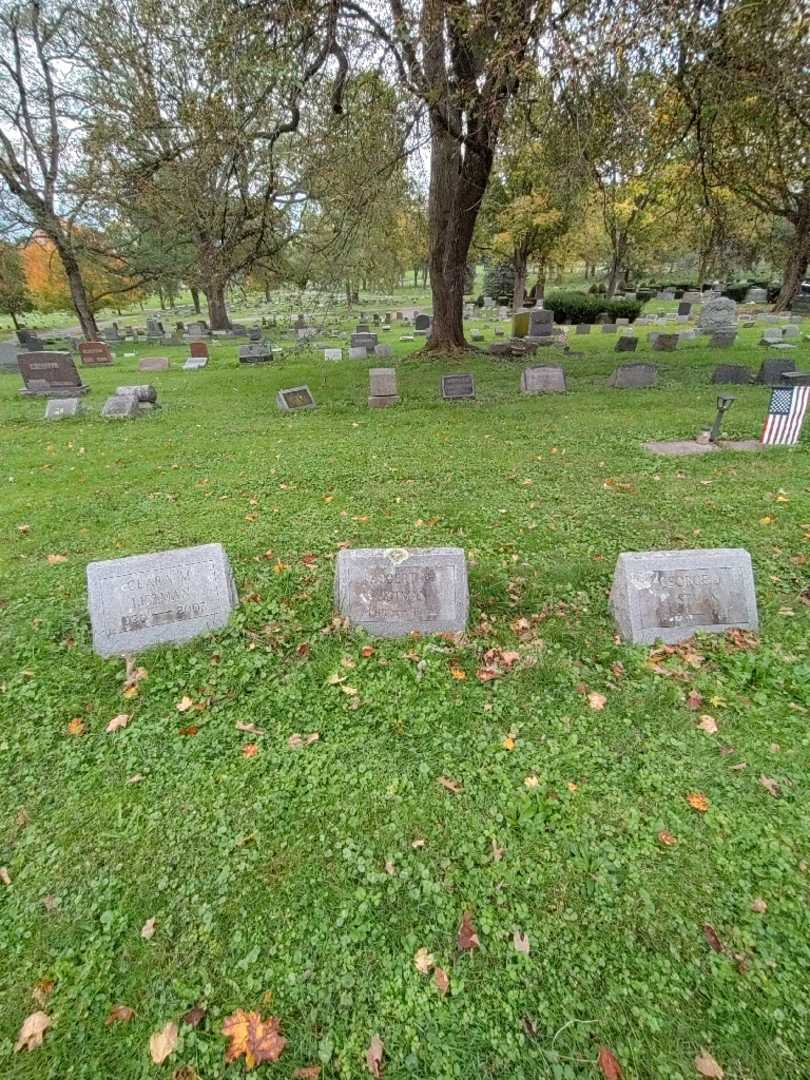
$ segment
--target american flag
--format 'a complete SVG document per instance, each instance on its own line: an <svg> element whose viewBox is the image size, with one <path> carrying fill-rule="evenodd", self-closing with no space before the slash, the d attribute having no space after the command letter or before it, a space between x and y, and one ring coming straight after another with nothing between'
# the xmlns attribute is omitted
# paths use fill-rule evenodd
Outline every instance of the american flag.
<svg viewBox="0 0 810 1080"><path fill-rule="evenodd" d="M760 442L764 445L775 445L792 446L798 443L810 397L810 385L799 385L788 387L773 387Z"/></svg>

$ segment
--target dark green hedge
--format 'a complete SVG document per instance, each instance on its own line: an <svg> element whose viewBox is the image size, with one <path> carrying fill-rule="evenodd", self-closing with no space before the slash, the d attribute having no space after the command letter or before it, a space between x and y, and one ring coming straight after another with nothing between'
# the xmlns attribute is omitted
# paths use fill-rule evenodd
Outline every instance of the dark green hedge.
<svg viewBox="0 0 810 1080"><path fill-rule="evenodd" d="M629 318L632 322L641 312L643 304L639 301L620 299L608 300L602 297L575 291L556 291L545 295L544 307L554 312L555 322L559 324L566 323L595 323L598 316L602 313L607 313L613 321L616 317Z"/></svg>

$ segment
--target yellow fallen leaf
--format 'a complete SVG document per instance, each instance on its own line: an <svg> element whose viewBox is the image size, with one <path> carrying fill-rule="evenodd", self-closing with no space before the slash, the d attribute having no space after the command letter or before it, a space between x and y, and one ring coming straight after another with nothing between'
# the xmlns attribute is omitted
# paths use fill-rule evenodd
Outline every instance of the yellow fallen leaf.
<svg viewBox="0 0 810 1080"><path fill-rule="evenodd" d="M433 955L424 947L418 950L414 956L414 965L419 972L426 975L430 973L435 963Z"/></svg>
<svg viewBox="0 0 810 1080"><path fill-rule="evenodd" d="M68 558L66 555L60 554L49 554L47 557L47 561L50 565L54 565L66 562Z"/></svg>
<svg viewBox="0 0 810 1080"><path fill-rule="evenodd" d="M510 751L514 750L516 743L514 738L510 737L506 737L501 744L504 749Z"/></svg>
<svg viewBox="0 0 810 1080"><path fill-rule="evenodd" d="M173 1022L169 1022L162 1030L153 1034L150 1038L149 1046L150 1054L154 1063L160 1065L174 1052L178 1039L178 1026Z"/></svg>
<svg viewBox="0 0 810 1080"><path fill-rule="evenodd" d="M759 519L759 523L762 525L769 525L773 523L776 519L771 515L766 515Z"/></svg>
<svg viewBox="0 0 810 1080"><path fill-rule="evenodd" d="M81 735L85 732L86 728L84 721L80 718L76 717L70 721L67 726L67 730L70 735L76 736Z"/></svg>
<svg viewBox="0 0 810 1080"><path fill-rule="evenodd" d="M527 788L532 789L537 788L539 784L539 778L535 775L530 775L524 778L524 784Z"/></svg>
<svg viewBox="0 0 810 1080"><path fill-rule="evenodd" d="M450 670L451 677L456 680L461 681L466 680L466 672L458 666L452 666Z"/></svg>
<svg viewBox="0 0 810 1080"><path fill-rule="evenodd" d="M138 685L133 685L128 687L122 691L122 695L125 699L130 700L138 696L140 691Z"/></svg>
<svg viewBox="0 0 810 1080"><path fill-rule="evenodd" d="M687 801L692 808L699 812L704 813L708 811L710 804L706 796L701 793L691 793L686 797Z"/></svg>
<svg viewBox="0 0 810 1080"><path fill-rule="evenodd" d="M42 1045L44 1034L51 1023L49 1016L42 1011L37 1011L28 1016L23 1023L14 1047L15 1052L22 1050L31 1051Z"/></svg>

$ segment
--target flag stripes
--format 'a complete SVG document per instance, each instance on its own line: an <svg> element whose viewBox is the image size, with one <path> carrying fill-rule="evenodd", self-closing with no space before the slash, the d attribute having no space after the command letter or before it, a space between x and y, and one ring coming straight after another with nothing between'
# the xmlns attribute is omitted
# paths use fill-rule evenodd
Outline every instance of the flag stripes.
<svg viewBox="0 0 810 1080"><path fill-rule="evenodd" d="M810 398L810 385L799 385L791 387L776 387L772 389L768 411L760 440L763 445L772 445L793 446L798 442Z"/></svg>

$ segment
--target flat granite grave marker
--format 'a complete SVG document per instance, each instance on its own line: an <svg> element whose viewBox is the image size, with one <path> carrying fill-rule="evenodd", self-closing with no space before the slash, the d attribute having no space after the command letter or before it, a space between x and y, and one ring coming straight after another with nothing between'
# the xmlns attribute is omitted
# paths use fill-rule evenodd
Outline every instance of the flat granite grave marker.
<svg viewBox="0 0 810 1080"><path fill-rule="evenodd" d="M638 344L638 337L627 335L623 335L618 338L614 347L614 352L632 352L636 351Z"/></svg>
<svg viewBox="0 0 810 1080"><path fill-rule="evenodd" d="M657 333L651 343L654 351L675 351L678 345L680 335L676 333Z"/></svg>
<svg viewBox="0 0 810 1080"><path fill-rule="evenodd" d="M37 396L63 398L80 396L89 392L89 386L82 384L73 359L68 352L44 351L43 352L21 353L18 358L18 367L26 385L19 393L24 396Z"/></svg>
<svg viewBox="0 0 810 1080"><path fill-rule="evenodd" d="M753 380L753 374L746 366L731 364L720 364L714 370L711 380L712 384L726 384L739 385L750 384Z"/></svg>
<svg viewBox="0 0 810 1080"><path fill-rule="evenodd" d="M190 356L193 358L209 358L209 352L207 343L203 341L191 341L189 344Z"/></svg>
<svg viewBox="0 0 810 1080"><path fill-rule="evenodd" d="M324 359L328 361L338 361L342 360L343 353L341 348L326 348L324 351Z"/></svg>
<svg viewBox="0 0 810 1080"><path fill-rule="evenodd" d="M156 644L183 642L214 629L225 626L238 599L227 555L219 543L193 547L90 563L87 567L88 600L95 652L102 656L133 654Z"/></svg>
<svg viewBox="0 0 810 1080"><path fill-rule="evenodd" d="M239 347L238 359L240 364L258 364L272 362L272 349L268 342L257 343Z"/></svg>
<svg viewBox="0 0 810 1080"><path fill-rule="evenodd" d="M395 548L391 549L347 549L338 551L335 573L335 607L350 623L380 637L403 637L416 630L425 634L462 632L466 627L469 604L466 557L462 548Z"/></svg>
<svg viewBox="0 0 810 1080"><path fill-rule="evenodd" d="M601 325L601 329L602 333L613 334L617 332L617 324L612 322L603 322Z"/></svg>
<svg viewBox="0 0 810 1080"><path fill-rule="evenodd" d="M463 400L475 398L475 388L474 375L470 373L443 375L441 381L441 395L444 400Z"/></svg>
<svg viewBox="0 0 810 1080"><path fill-rule="evenodd" d="M145 357L139 361L138 368L139 371L161 371L169 369L169 359L165 357Z"/></svg>
<svg viewBox="0 0 810 1080"><path fill-rule="evenodd" d="M51 420L56 420L75 417L81 414L82 410L82 406L80 398L52 398L47 401L44 419Z"/></svg>
<svg viewBox="0 0 810 1080"><path fill-rule="evenodd" d="M79 352L83 366L92 366L109 365L113 363L113 357L109 346L103 342L99 341L83 341L79 343Z"/></svg>
<svg viewBox="0 0 810 1080"><path fill-rule="evenodd" d="M609 379L608 385L617 388L649 388L657 385L657 368L655 364L636 363L621 365L614 370Z"/></svg>
<svg viewBox="0 0 810 1080"><path fill-rule="evenodd" d="M758 617L751 556L743 549L718 549L621 553L617 561L610 598L611 609L621 637L632 644L649 644L659 639L667 643L675 643L686 639L696 632L722 633L733 628L757 631Z"/></svg>
<svg viewBox="0 0 810 1080"><path fill-rule="evenodd" d="M208 363L208 359L204 357L199 357L189 356L182 365L183 370L193 371L202 369L206 367Z"/></svg>
<svg viewBox="0 0 810 1080"><path fill-rule="evenodd" d="M307 385L303 386L279 390L277 394L277 407L283 411L295 411L301 409L308 409L315 408L315 401Z"/></svg>
<svg viewBox="0 0 810 1080"><path fill-rule="evenodd" d="M105 418L115 418L122 419L135 417L139 415L139 403L136 395L128 393L126 394L116 394L109 397L104 404L101 411L101 416Z"/></svg>
<svg viewBox="0 0 810 1080"><path fill-rule="evenodd" d="M521 380L521 391L526 394L561 393L566 392L566 386L564 369L559 365L539 365L526 368L522 373Z"/></svg>

